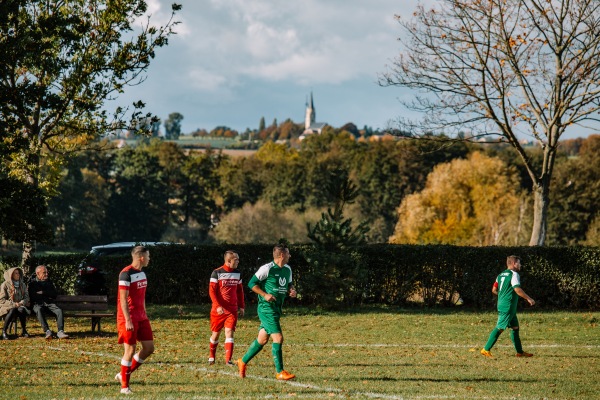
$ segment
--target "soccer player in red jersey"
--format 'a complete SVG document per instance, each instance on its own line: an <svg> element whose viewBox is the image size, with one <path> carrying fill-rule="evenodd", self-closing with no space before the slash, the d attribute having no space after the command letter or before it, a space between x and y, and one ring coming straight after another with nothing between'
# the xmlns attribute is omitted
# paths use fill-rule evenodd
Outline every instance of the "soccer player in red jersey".
<svg viewBox="0 0 600 400"><path fill-rule="evenodd" d="M240 272L237 269L239 262L239 257L236 252L229 250L224 253L224 265L214 270L211 275L209 287L209 294L212 301L212 306L210 316L210 323L211 331L209 357L209 365L214 364L220 334L223 328L225 328L225 363L230 366L235 365L231 362L234 346L234 333L238 317L238 315L243 318L245 305L242 281Z"/></svg>
<svg viewBox="0 0 600 400"><path fill-rule="evenodd" d="M120 272L118 285L117 312L118 343L124 345L124 353L121 363L121 372L116 375L115 379L121 382L121 394L132 394L129 386L130 374L138 368L154 351L153 334L149 320L146 314L145 299L147 280L142 268L147 266L150 260L149 250L143 246L137 246L132 249L132 264L126 267ZM135 355L137 340L141 343L141 350Z"/></svg>

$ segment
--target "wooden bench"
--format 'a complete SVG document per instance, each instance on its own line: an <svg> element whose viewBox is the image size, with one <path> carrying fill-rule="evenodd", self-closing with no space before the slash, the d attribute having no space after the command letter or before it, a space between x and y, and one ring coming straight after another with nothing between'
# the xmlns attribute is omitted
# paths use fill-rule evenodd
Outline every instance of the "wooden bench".
<svg viewBox="0 0 600 400"><path fill-rule="evenodd" d="M101 329L101 317L114 317L114 312L109 312L107 295L58 295L56 299L56 303L63 311L64 317L87 317L91 318L91 329L94 333L96 326L99 333Z"/></svg>
<svg viewBox="0 0 600 400"><path fill-rule="evenodd" d="M91 318L91 328L94 333L96 326L99 333L101 329L101 318L106 317L113 317L114 313L108 311L108 301L106 295L58 295L54 303L63 310L63 317L87 317ZM11 332L15 335L19 334L17 330L20 326L17 319L9 324L7 332ZM38 319L31 306L31 313L28 317L36 320ZM55 316L51 313L47 313L47 318L52 318Z"/></svg>

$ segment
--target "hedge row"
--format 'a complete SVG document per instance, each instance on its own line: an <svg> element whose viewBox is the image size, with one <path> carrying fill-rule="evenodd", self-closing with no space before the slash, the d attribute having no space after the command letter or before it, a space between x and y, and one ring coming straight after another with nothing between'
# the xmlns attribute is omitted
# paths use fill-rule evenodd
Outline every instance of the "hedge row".
<svg viewBox="0 0 600 400"><path fill-rule="evenodd" d="M523 288L542 308L600 310L600 249L581 247L488 247L418 246L381 244L364 246L342 254L323 256L322 251L310 245L290 246L293 275L300 297L290 302L298 304L328 308L353 306L366 303L401 305L417 301L425 306L452 305L460 297L464 305L478 309L492 309L496 302L490 290L496 276L505 268L507 256L513 254L521 256L523 268L521 274ZM242 277L246 283L259 266L271 260L272 246L265 245L209 246L178 245L152 248L151 262L146 271L149 280L147 302L161 304L209 303L208 287L211 271L222 264L224 251L232 248L239 252ZM45 264L51 271L52 277L65 293L72 293L78 265L86 254L76 254L68 256L46 256L35 259L32 265ZM119 271L131 261L129 257L111 257L105 264L110 299L114 302ZM0 269L18 265L18 259L5 258L1 261ZM257 297L246 288L248 301L255 302Z"/></svg>

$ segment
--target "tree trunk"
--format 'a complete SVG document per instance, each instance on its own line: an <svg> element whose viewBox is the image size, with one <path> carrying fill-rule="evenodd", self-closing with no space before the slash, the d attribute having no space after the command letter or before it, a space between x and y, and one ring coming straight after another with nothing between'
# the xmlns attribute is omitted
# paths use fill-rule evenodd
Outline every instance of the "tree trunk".
<svg viewBox="0 0 600 400"><path fill-rule="evenodd" d="M33 266L31 264L31 260L33 256L35 249L35 242L30 240L23 241L23 247L21 263L21 267L26 278L29 276L29 272L33 270Z"/></svg>
<svg viewBox="0 0 600 400"><path fill-rule="evenodd" d="M34 167L26 170L26 182L36 188L39 187L40 154L41 144L36 142L35 146L29 155L28 160L28 165ZM32 266L31 264L31 260L35 251L35 238L32 240L31 233L33 232L33 228L30 223L28 226L28 232L23 241L21 267L25 276L28 276ZM25 135L26 139L33 135L28 131ZM40 138L39 131L37 131L33 137Z"/></svg>
<svg viewBox="0 0 600 400"><path fill-rule="evenodd" d="M544 179L539 182L534 184L533 190L534 196L534 202L533 211L534 217L531 238L529 244L531 246L544 246L547 230L547 217L549 202L549 179Z"/></svg>

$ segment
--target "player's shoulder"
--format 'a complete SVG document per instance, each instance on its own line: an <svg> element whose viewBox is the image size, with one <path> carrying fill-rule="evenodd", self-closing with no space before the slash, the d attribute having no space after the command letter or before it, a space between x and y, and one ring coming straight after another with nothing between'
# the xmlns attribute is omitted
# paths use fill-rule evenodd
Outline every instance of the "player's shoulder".
<svg viewBox="0 0 600 400"><path fill-rule="evenodd" d="M274 261L271 261L271 262L264 264L258 268L260 269L258 270L269 270L275 265Z"/></svg>
<svg viewBox="0 0 600 400"><path fill-rule="evenodd" d="M125 275L123 274L130 275L132 274L133 267L132 265L129 265L125 267L120 271L120 275Z"/></svg>
<svg viewBox="0 0 600 400"><path fill-rule="evenodd" d="M122 272L124 272L132 269L133 267L133 265L127 265L129 266L125 266L121 271Z"/></svg>

